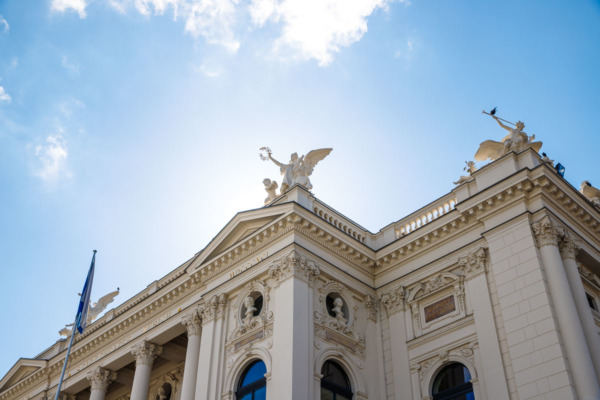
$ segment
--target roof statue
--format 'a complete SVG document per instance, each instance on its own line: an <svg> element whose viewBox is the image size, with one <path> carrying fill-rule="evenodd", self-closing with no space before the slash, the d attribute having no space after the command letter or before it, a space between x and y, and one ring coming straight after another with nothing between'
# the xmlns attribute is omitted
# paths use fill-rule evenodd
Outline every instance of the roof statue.
<svg viewBox="0 0 600 400"><path fill-rule="evenodd" d="M109 293L103 296L96 302L92 305L89 305L87 316L87 323L89 324L96 319L101 312L105 310L108 305L113 302L115 298L120 292L118 287L117 290ZM59 331L59 335L67 337L71 334L73 324L69 324Z"/></svg>
<svg viewBox="0 0 600 400"><path fill-rule="evenodd" d="M279 166L283 180L280 186L280 194L284 193L292 186L296 184L302 185L310 191L313 187L309 178L318 162L324 159L332 150L332 148L326 148L313 150L299 158L297 153L292 153L289 163L285 164L280 162L273 158L270 148L263 147L259 150L267 152L267 156L260 154L262 161L270 160L278 166ZM266 192L270 193L268 187Z"/></svg>
<svg viewBox="0 0 600 400"><path fill-rule="evenodd" d="M495 109L488 113L484 111L481 112L493 117L500 126L510 132L500 142L489 140L485 141L480 144L479 148L474 157L475 161L484 161L488 159L493 161L510 152L513 151L518 153L530 147L538 153L542 146L542 141L534 142L535 135L530 136L523 131L525 124L519 121L515 124L495 116ZM503 124L501 120L515 126L514 128Z"/></svg>
<svg viewBox="0 0 600 400"><path fill-rule="evenodd" d="M595 207L600 207L600 190L592 186L590 182L585 179L581 184L579 192L585 196Z"/></svg>
<svg viewBox="0 0 600 400"><path fill-rule="evenodd" d="M278 186L277 182L273 181L272 181L268 178L263 179L263 183L265 186L265 190L267 191L268 197L265 199L264 204L266 205L273 201L277 196L276 194L276 190Z"/></svg>
<svg viewBox="0 0 600 400"><path fill-rule="evenodd" d="M477 168L475 165L474 161L465 161L466 165L463 169L464 171L468 171L468 175L464 175L459 178L457 182L453 182L456 186L474 179L472 175L476 170L477 172Z"/></svg>

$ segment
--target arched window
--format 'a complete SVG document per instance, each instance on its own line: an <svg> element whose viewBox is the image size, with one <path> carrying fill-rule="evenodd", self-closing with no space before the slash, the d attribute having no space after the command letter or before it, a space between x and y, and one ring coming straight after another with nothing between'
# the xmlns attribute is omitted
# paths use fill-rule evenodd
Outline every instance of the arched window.
<svg viewBox="0 0 600 400"><path fill-rule="evenodd" d="M432 393L433 395L433 400L474 400L474 397L471 380L471 376L469 370L463 365L459 363L452 363L443 368L438 374L434 381Z"/></svg>
<svg viewBox="0 0 600 400"><path fill-rule="evenodd" d="M257 360L248 366L242 375L241 379L240 379L236 393L236 400L266 400L266 379L264 375L266 374L266 367L263 361Z"/></svg>
<svg viewBox="0 0 600 400"><path fill-rule="evenodd" d="M323 365L321 372L323 376L321 380L321 400L351 400L353 395L348 377L341 366L335 362L331 361L326 361Z"/></svg>

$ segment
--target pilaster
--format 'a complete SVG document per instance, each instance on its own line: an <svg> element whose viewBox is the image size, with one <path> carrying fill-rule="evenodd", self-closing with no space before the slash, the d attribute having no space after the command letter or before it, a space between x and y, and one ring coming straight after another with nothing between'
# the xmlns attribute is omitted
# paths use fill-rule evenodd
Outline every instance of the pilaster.
<svg viewBox="0 0 600 400"><path fill-rule="evenodd" d="M405 301L405 288L400 286L383 293L380 298L382 305L385 307L389 321L390 337L393 338L394 343L391 347L394 389L396 399L404 399L408 400L413 398L413 392L416 388L412 388L408 349L406 344L407 340L407 331L405 323L406 302Z"/></svg>

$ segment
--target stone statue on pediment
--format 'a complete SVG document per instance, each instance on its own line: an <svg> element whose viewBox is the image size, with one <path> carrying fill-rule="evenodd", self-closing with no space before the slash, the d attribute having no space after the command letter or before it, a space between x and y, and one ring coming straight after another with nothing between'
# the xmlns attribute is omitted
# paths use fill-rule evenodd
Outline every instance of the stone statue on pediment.
<svg viewBox="0 0 600 400"><path fill-rule="evenodd" d="M268 197L265 199L264 204L266 205L272 202L277 196L276 191L278 187L278 186L277 182L273 181L272 181L268 178L266 178L262 181L265 186L265 190L267 191Z"/></svg>
<svg viewBox="0 0 600 400"><path fill-rule="evenodd" d="M463 169L463 170L468 172L468 175L464 175L459 178L458 181L452 183L456 184L454 185L459 185L466 182L473 180L472 174L477 171L477 167L475 165L474 161L465 161L466 165Z"/></svg>
<svg viewBox="0 0 600 400"><path fill-rule="evenodd" d="M260 154L261 159L265 161L270 160L279 167L283 178L280 188L280 194L285 193L289 188L295 184L301 185L310 190L313 188L309 178L312 174L314 169L318 162L322 160L330 154L333 148L326 148L314 150L300 157L296 152L292 153L290 159L289 163L285 164L273 158L271 150L267 147L264 147L259 150L266 151L267 155Z"/></svg>
<svg viewBox="0 0 600 400"><path fill-rule="evenodd" d="M584 180L581 184L580 189L580 193L584 195L593 205L600 208L600 190L595 187L588 181Z"/></svg>
<svg viewBox="0 0 600 400"><path fill-rule="evenodd" d="M534 142L535 135L530 136L523 131L525 124L519 120L515 125L492 114L485 113L492 116L501 127L509 132L500 142L489 140L485 141L480 144L479 148L474 157L475 161L484 161L488 159L493 161L512 151L518 153L530 147L538 153L542 146L542 141ZM501 120L515 126L514 127L506 126Z"/></svg>
<svg viewBox="0 0 600 400"><path fill-rule="evenodd" d="M118 287L117 290L109 293L103 296L96 302L92 304L88 305L87 322L88 325L95 320L101 312L105 310L108 305L113 302L115 298L120 292ZM70 337L74 324L69 324L59 331L60 336Z"/></svg>

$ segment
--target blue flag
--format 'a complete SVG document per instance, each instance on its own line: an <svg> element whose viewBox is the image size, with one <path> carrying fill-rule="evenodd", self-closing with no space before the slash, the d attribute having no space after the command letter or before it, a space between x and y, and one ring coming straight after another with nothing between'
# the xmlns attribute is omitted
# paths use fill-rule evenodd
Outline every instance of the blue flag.
<svg viewBox="0 0 600 400"><path fill-rule="evenodd" d="M87 316L89 308L94 274L95 265L95 261L96 249L94 252L89 271L83 289L80 299L79 305L76 317L76 323L75 328L80 332L78 333L83 333L83 331L87 325Z"/></svg>

